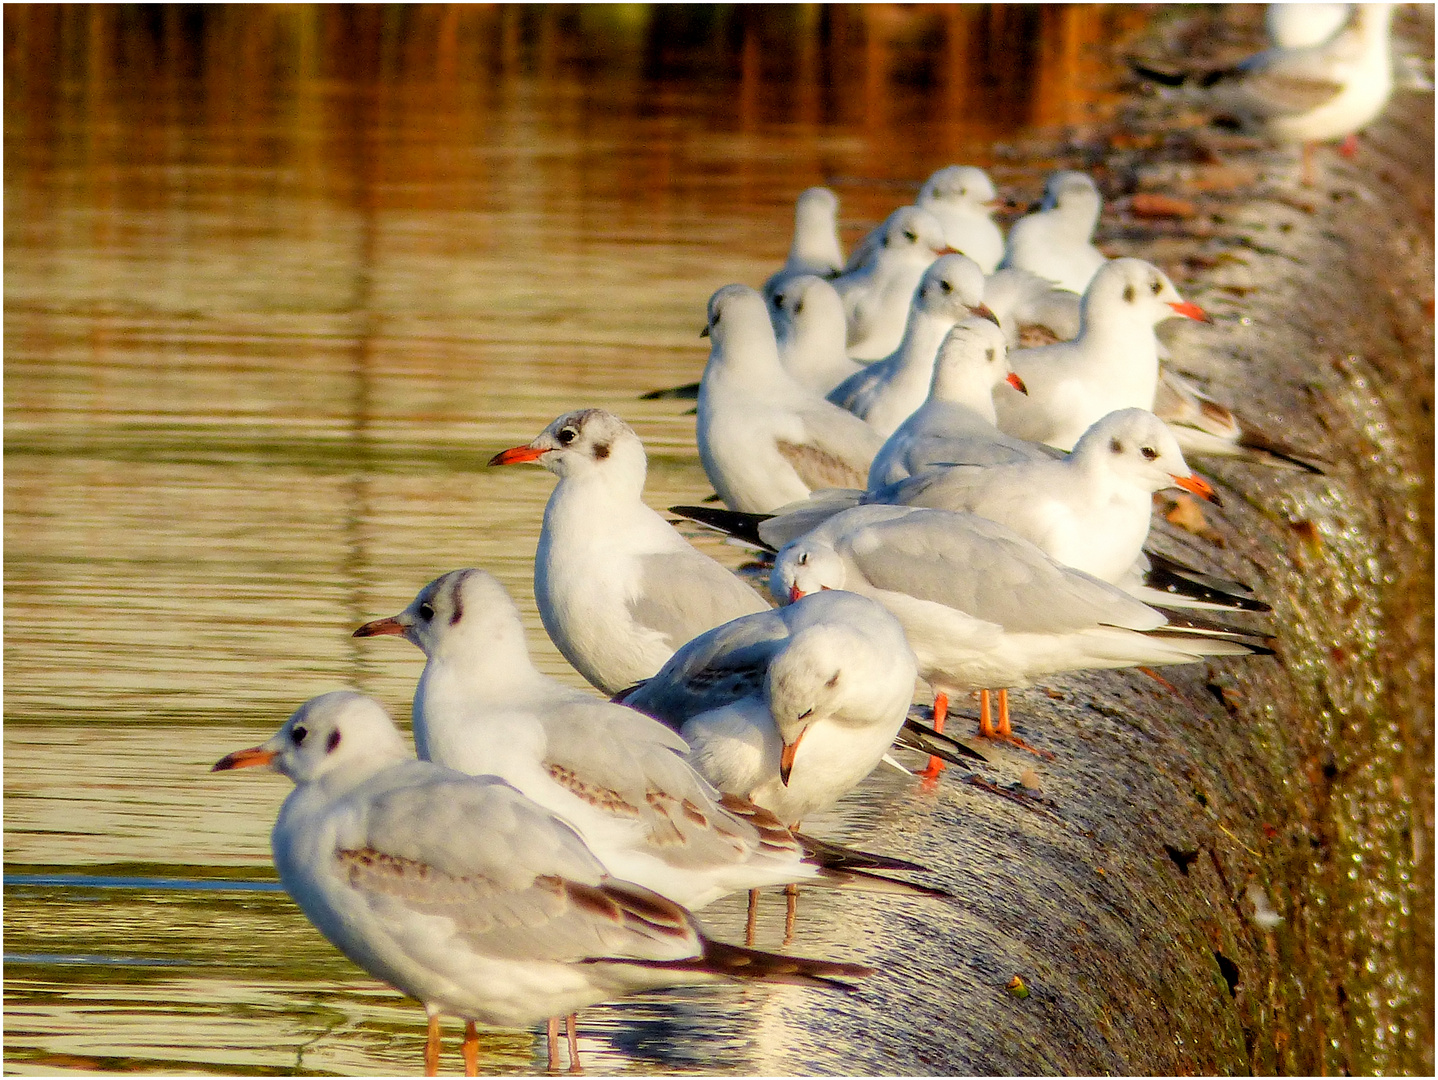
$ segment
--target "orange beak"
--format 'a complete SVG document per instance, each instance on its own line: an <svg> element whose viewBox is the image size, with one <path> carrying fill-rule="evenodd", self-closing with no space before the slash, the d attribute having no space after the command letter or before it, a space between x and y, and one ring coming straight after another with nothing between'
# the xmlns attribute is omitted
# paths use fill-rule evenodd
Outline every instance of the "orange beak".
<svg viewBox="0 0 1438 1080"><path fill-rule="evenodd" d="M792 743L786 743L781 751L780 764L780 774L781 782L786 786L788 785L798 747L807 729L806 727Z"/></svg>
<svg viewBox="0 0 1438 1080"><path fill-rule="evenodd" d="M259 747L255 747L234 752L228 755L213 765L211 771L223 771L241 768L267 765L277 756L277 752Z"/></svg>
<svg viewBox="0 0 1438 1080"><path fill-rule="evenodd" d="M789 593L789 602L792 603L796 602L806 594L796 585L791 585Z"/></svg>
<svg viewBox="0 0 1438 1080"><path fill-rule="evenodd" d="M1186 477L1170 474L1175 485L1221 507L1222 502L1213 488L1206 480L1196 474L1192 474Z"/></svg>
<svg viewBox="0 0 1438 1080"><path fill-rule="evenodd" d="M963 254L959 250L946 244L934 249L935 256L939 257L951 254Z"/></svg>
<svg viewBox="0 0 1438 1080"><path fill-rule="evenodd" d="M1017 391L1026 395L1028 392L1025 384L1019 375L1011 372L1006 377L1005 381Z"/></svg>
<svg viewBox="0 0 1438 1080"><path fill-rule="evenodd" d="M352 636L359 638L383 635L391 635L404 636L406 629L405 625L400 622L397 617L390 617L372 621L364 624L354 631Z"/></svg>
<svg viewBox="0 0 1438 1080"><path fill-rule="evenodd" d="M528 445L524 445L505 450L496 455L488 462L488 466L506 465L536 461L551 448L538 448Z"/></svg>
<svg viewBox="0 0 1438 1080"><path fill-rule="evenodd" d="M1208 323L1212 322L1211 318L1196 304L1189 302L1169 302L1169 306L1179 315L1198 321Z"/></svg>
<svg viewBox="0 0 1438 1080"><path fill-rule="evenodd" d="M986 319L996 325L999 325L999 320L995 313L985 304L981 303L970 309L971 314L979 316Z"/></svg>

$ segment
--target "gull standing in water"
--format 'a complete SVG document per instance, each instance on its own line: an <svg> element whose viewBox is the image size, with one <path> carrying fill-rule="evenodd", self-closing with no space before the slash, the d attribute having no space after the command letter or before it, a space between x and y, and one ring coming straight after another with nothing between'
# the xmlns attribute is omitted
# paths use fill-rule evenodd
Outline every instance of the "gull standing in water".
<svg viewBox="0 0 1438 1080"><path fill-rule="evenodd" d="M626 423L608 412L591 408L561 415L530 443L501 452L490 461L491 466L535 461L560 478L546 506L535 562L534 593L544 626L558 649L590 683L611 695L655 673L680 645L703 631L742 615L769 608L763 598L730 571L689 544L663 517L642 502L647 461L641 440Z"/></svg>
<svg viewBox="0 0 1438 1080"><path fill-rule="evenodd" d="M465 1074L478 1074L477 1023L513 1028L569 1013L602 1000L670 985L735 978L822 985L871 973L863 967L777 956L711 942L683 906L647 889L613 877L570 826L497 777L468 775L411 758L399 733L377 701L343 690L312 699L295 712L270 741L219 760L214 771L267 766L294 780L295 788L282 806L271 837L274 862L284 888L321 933L366 972L422 1003L429 1017L425 1074L438 1072L441 1015L465 1020ZM550 1068L558 1067L552 1042Z"/></svg>

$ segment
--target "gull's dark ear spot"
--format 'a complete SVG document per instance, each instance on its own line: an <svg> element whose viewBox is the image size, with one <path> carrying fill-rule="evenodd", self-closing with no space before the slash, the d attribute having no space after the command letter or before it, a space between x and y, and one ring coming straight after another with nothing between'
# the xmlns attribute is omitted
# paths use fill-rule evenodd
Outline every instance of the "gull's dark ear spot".
<svg viewBox="0 0 1438 1080"><path fill-rule="evenodd" d="M1135 298L1135 291L1132 284L1126 285L1123 293L1123 297L1126 302L1133 302Z"/></svg>
<svg viewBox="0 0 1438 1080"><path fill-rule="evenodd" d="M330 732L327 738L326 747L326 753L333 752L340 743L341 739L341 731L337 728Z"/></svg>
<svg viewBox="0 0 1438 1080"><path fill-rule="evenodd" d="M833 689L837 685L840 679L840 672L836 671L825 683L826 687Z"/></svg>
<svg viewBox="0 0 1438 1080"><path fill-rule="evenodd" d="M1117 438L1112 438L1110 444L1110 449L1113 454L1122 454L1124 450L1122 442Z"/></svg>
<svg viewBox="0 0 1438 1080"><path fill-rule="evenodd" d="M611 447L608 442L596 444L593 449L593 455L596 460L605 460L610 455Z"/></svg>

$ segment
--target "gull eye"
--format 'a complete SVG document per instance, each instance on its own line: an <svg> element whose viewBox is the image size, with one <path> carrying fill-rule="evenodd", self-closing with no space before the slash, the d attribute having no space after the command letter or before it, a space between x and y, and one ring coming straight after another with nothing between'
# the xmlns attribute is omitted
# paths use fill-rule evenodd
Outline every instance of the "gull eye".
<svg viewBox="0 0 1438 1080"><path fill-rule="evenodd" d="M941 279L939 285L941 291L946 294L952 293L953 287L951 283L947 280Z"/></svg>
<svg viewBox="0 0 1438 1080"><path fill-rule="evenodd" d="M417 613L422 620L429 622L434 618L435 612L431 604L427 602L422 602L417 609Z"/></svg>
<svg viewBox="0 0 1438 1080"><path fill-rule="evenodd" d="M1114 454L1122 454L1124 450L1124 447L1121 441L1117 438L1113 438L1110 443L1110 451Z"/></svg>
<svg viewBox="0 0 1438 1080"><path fill-rule="evenodd" d="M296 725L291 732L291 739L296 746L302 745L308 734L308 730L302 725Z"/></svg>
<svg viewBox="0 0 1438 1080"><path fill-rule="evenodd" d="M905 230L903 236L911 243L917 243L919 239L917 233L911 230Z"/></svg>
<svg viewBox="0 0 1438 1080"><path fill-rule="evenodd" d="M579 433L575 428L566 426L558 433L557 438L561 445L566 446L572 443Z"/></svg>
<svg viewBox="0 0 1438 1080"><path fill-rule="evenodd" d="M1140 452L1145 459L1151 461L1156 459L1159 455L1157 449L1151 446L1142 446Z"/></svg>
<svg viewBox="0 0 1438 1080"><path fill-rule="evenodd" d="M1127 302L1133 303L1135 296L1135 291L1132 283L1125 286L1123 294L1123 299Z"/></svg>
<svg viewBox="0 0 1438 1080"><path fill-rule="evenodd" d="M1156 297L1162 290L1162 282L1156 278L1151 280L1151 291Z"/></svg>
<svg viewBox="0 0 1438 1080"><path fill-rule="evenodd" d="M798 560L799 565L806 565L810 555L806 552L801 554Z"/></svg>

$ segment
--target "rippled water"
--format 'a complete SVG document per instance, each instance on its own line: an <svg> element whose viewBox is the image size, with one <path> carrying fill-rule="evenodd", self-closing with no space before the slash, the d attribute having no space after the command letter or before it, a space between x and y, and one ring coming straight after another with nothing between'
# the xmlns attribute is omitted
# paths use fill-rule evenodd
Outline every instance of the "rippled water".
<svg viewBox="0 0 1438 1080"><path fill-rule="evenodd" d="M575 406L607 406L632 422L650 449L649 503L658 507L707 495L688 419L674 402L638 403L637 392L695 378L706 354L698 335L708 294L731 280L757 284L784 256L796 192L824 181L838 190L850 243L942 164L981 163L1026 200L1042 176L1004 152L1083 119L1104 69L1085 46L1131 16L1077 9L790 9L330 8L23 8L5 7L5 1056L7 1071L397 1072L416 1068L424 1033L419 1009L367 979L332 950L273 885L266 835L287 785L277 778L206 774L221 754L264 739L302 699L344 685L378 694L403 720L422 658L403 642L350 639L359 622L400 610L427 579L464 564L491 569L517 597L543 670L580 684L545 638L531 600L531 558L551 480L542 470L485 470L484 461ZM596 1071L749 1070L792 988L684 990L584 1015L584 1049ZM809 899L795 948L842 954L836 920L856 918L849 902ZM485 1033L485 1071L529 1071L542 1059L530 1032ZM827 825L840 830L909 795L901 779L879 777ZM1016 49L1050 74L1026 89L1001 62ZM736 938L743 912L727 900L705 913L720 935ZM702 541L733 566L740 553Z"/></svg>

